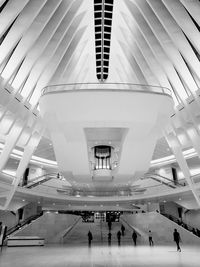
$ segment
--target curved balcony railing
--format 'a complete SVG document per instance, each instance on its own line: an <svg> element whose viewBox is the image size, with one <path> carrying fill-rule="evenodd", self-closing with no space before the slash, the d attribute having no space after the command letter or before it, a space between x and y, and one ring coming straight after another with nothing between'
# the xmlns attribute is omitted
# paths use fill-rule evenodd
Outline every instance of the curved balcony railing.
<svg viewBox="0 0 200 267"><path fill-rule="evenodd" d="M67 186L57 187L50 185L42 184L37 187L37 192L40 191L46 194L61 195L65 196L84 197L120 197L137 196L147 194L149 195L154 194L158 192L166 192L166 185L160 183L160 184L148 186L131 186L115 188L106 189L104 188L100 189L98 188L95 190L94 188L88 189L90 188L83 188L73 187ZM173 192L174 188L168 188Z"/></svg>
<svg viewBox="0 0 200 267"><path fill-rule="evenodd" d="M147 93L165 94L171 96L171 91L169 88L158 86L144 84L124 83L109 83L105 82L107 83L74 83L64 84L50 85L43 88L41 96L52 93L69 91L80 90L93 90L122 91L131 91Z"/></svg>

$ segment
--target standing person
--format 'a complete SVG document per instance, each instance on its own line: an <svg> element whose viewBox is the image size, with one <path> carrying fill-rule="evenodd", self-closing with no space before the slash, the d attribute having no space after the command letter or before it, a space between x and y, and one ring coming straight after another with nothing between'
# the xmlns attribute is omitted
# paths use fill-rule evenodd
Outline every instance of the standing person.
<svg viewBox="0 0 200 267"><path fill-rule="evenodd" d="M154 245L153 238L153 236L151 230L149 230L149 245L152 246Z"/></svg>
<svg viewBox="0 0 200 267"><path fill-rule="evenodd" d="M177 229L174 229L174 233L173 233L175 244L176 242L177 247L177 251L181 252L181 249L179 244L181 240L179 232L178 233Z"/></svg>
<svg viewBox="0 0 200 267"><path fill-rule="evenodd" d="M92 234L89 230L88 235L88 246L91 247L91 242L93 238Z"/></svg>
<svg viewBox="0 0 200 267"><path fill-rule="evenodd" d="M123 224L122 223L121 228L122 236L124 236L125 230L125 228Z"/></svg>
<svg viewBox="0 0 200 267"><path fill-rule="evenodd" d="M108 234L108 244L110 247L111 243L111 239L112 235L110 231Z"/></svg>
<svg viewBox="0 0 200 267"><path fill-rule="evenodd" d="M136 246L137 240L137 234L135 230L134 229L132 236L133 241L135 246Z"/></svg>
<svg viewBox="0 0 200 267"><path fill-rule="evenodd" d="M119 231L117 232L118 246L122 245L121 244L121 232Z"/></svg>

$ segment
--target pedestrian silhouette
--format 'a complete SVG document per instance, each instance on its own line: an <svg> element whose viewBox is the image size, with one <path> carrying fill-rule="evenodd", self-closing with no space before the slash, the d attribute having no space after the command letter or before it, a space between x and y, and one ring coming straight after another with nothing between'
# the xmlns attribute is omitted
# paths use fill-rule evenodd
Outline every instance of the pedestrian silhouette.
<svg viewBox="0 0 200 267"><path fill-rule="evenodd" d="M118 246L122 245L121 244L121 232L119 231L117 232Z"/></svg>
<svg viewBox="0 0 200 267"><path fill-rule="evenodd" d="M149 230L149 245L152 246L154 245L153 238L151 230Z"/></svg>
<svg viewBox="0 0 200 267"><path fill-rule="evenodd" d="M177 229L174 229L174 233L173 233L175 244L176 242L177 247L177 251L181 252L181 249L179 244L181 240L179 232L178 233Z"/></svg>
<svg viewBox="0 0 200 267"><path fill-rule="evenodd" d="M93 239L92 233L89 231L88 234L88 246L91 247L91 242Z"/></svg>
<svg viewBox="0 0 200 267"><path fill-rule="evenodd" d="M125 230L125 228L123 224L122 223L121 228L122 236L124 236Z"/></svg>
<svg viewBox="0 0 200 267"><path fill-rule="evenodd" d="M134 229L132 236L133 241L135 246L136 246L137 240L137 234L135 230Z"/></svg>
<svg viewBox="0 0 200 267"><path fill-rule="evenodd" d="M111 243L111 239L112 235L110 231L108 234L108 244L110 247Z"/></svg>

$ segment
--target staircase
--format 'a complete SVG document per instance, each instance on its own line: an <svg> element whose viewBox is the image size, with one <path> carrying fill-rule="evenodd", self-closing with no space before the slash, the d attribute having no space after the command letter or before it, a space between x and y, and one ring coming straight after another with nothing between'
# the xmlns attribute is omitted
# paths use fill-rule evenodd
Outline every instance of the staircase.
<svg viewBox="0 0 200 267"><path fill-rule="evenodd" d="M88 238L87 236L89 229L92 233L93 237L92 244L107 244L108 242L108 234L109 232L108 225L106 222L90 223L86 223L81 221L83 220L80 220L75 226L65 237L63 241L63 243L72 245L72 244L76 245L77 244L87 244L88 242ZM125 226L125 235L121 237L121 245L133 245L132 236L133 229L124 222L123 221L123 225ZM112 234L111 243L117 245L118 243L117 237L117 233L120 229L121 232L121 227L122 223L120 222L114 222L112 223L111 234ZM138 235L138 239L139 241L139 237Z"/></svg>
<svg viewBox="0 0 200 267"><path fill-rule="evenodd" d="M147 213L143 213L133 214L123 215L122 218L123 219L130 225L134 228L139 229L144 235L148 236L148 231L151 230L153 235L154 243L157 244L172 244L174 243L173 236L173 232L175 228L177 229L180 234L183 244L194 245L200 245L200 238L195 235L179 225L165 217L159 213L155 212L151 212Z"/></svg>

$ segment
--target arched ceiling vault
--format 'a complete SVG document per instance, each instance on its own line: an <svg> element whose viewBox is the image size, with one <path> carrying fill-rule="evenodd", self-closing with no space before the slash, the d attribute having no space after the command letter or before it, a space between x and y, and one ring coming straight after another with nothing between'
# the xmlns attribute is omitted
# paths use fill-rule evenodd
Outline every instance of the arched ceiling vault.
<svg viewBox="0 0 200 267"><path fill-rule="evenodd" d="M32 108L36 107L43 87L49 84L59 83L80 82L84 80L88 82L96 82L95 63L94 22L94 5L93 0L84 1L78 0L19 0L11 0L9 1L1 1L0 28L0 67L3 86L9 83L13 88L13 94L20 93L24 101L30 102ZM121 1L114 1L111 41L109 73L108 81L115 82L117 77L120 82L145 83L167 87L172 90L175 103L181 102L197 90L200 82L200 67L199 56L200 50L199 17L197 11L200 7L199 1L175 0L125 0ZM87 79L82 77L81 73L86 73ZM85 61L85 57L90 59ZM120 72L120 75L115 75Z"/></svg>
<svg viewBox="0 0 200 267"><path fill-rule="evenodd" d="M32 148L26 153L30 158L44 133L43 125L40 119L38 105L42 90L46 86L54 84L98 82L96 73L94 7L94 0L0 0L0 135L0 141L5 147L0 156L0 170L16 146L23 148L25 153L27 147ZM200 141L197 136L200 132L200 102L199 98L200 78L200 2L196 0L191 1L185 0L113 0L113 8L108 78L105 82L146 84L167 87L171 90L175 106L175 110L171 125L165 130L165 134L172 132L178 136L178 140L184 149L193 147L197 152ZM22 162L17 174L20 175L25 163ZM195 131L191 131L191 124Z"/></svg>

